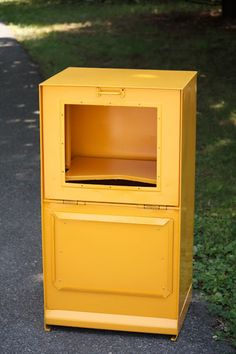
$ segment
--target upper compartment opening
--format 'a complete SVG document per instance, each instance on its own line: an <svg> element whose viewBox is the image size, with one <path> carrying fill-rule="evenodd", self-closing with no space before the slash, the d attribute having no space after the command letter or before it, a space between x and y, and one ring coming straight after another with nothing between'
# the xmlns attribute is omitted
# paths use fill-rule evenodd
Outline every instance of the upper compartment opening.
<svg viewBox="0 0 236 354"><path fill-rule="evenodd" d="M71 183L128 186L141 187L156 187L157 173L157 109L149 107L100 106L96 105L65 105L65 179L67 183Z"/></svg>

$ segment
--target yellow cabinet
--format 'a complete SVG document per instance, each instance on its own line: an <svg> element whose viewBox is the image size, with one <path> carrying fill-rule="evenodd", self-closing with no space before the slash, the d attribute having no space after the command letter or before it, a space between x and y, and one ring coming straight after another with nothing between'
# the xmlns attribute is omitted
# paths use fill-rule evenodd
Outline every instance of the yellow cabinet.
<svg viewBox="0 0 236 354"><path fill-rule="evenodd" d="M68 68L40 85L42 214L45 309L45 325L61 325L172 334L178 334L187 310L191 294L194 184L196 85L196 72L113 69Z"/></svg>

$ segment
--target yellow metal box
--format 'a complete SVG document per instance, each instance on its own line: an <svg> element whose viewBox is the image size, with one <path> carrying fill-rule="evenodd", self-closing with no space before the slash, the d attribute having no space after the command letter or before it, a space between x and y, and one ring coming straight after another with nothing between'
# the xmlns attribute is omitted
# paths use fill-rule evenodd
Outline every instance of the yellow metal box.
<svg viewBox="0 0 236 354"><path fill-rule="evenodd" d="M196 72L112 69L69 68L40 84L42 200L42 211L45 306L45 325L63 325L171 334L178 334L187 310L191 294L195 148Z"/></svg>

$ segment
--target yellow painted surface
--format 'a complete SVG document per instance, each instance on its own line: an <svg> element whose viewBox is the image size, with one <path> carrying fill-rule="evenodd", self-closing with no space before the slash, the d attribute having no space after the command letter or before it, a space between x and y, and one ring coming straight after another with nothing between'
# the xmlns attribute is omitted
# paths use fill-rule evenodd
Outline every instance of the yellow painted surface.
<svg viewBox="0 0 236 354"><path fill-rule="evenodd" d="M83 157L76 157L71 161L69 170L66 172L65 179L66 181L87 180L121 179L126 180L137 181L149 183L154 184L156 183L156 161L143 160L129 159L105 158Z"/></svg>
<svg viewBox="0 0 236 354"><path fill-rule="evenodd" d="M42 220L45 324L62 325L155 333L178 334L184 320L191 297L194 185L195 125L196 103L195 72L181 72L141 70L69 68L40 85L40 99Z"/></svg>
<svg viewBox="0 0 236 354"><path fill-rule="evenodd" d="M54 214L54 246L55 264L53 263L55 276L54 283L58 289L68 289L89 292L94 292L150 296L165 296L172 290L172 275L168 267L172 267L173 220L143 217L99 215L95 214L90 215L75 213L58 212ZM148 236L149 242L145 242Z"/></svg>
<svg viewBox="0 0 236 354"><path fill-rule="evenodd" d="M69 86L100 87L105 88L104 91L114 95L123 95L119 88L138 88L169 89L176 89L180 90L184 88L192 78L196 75L196 71L184 71L150 70L126 69L86 68L76 68L70 67L54 76L44 82L43 85L52 86ZM115 90L111 90L110 88L115 88Z"/></svg>
<svg viewBox="0 0 236 354"><path fill-rule="evenodd" d="M192 282L192 259L193 255L192 251L193 247L194 211L194 196L195 174L195 151L196 129L196 100L195 89L196 83L195 79L191 81L182 94L183 107L182 112L182 122L184 129L182 129L181 144L181 168L180 191L181 189L180 197L180 218L181 216L180 233L181 237L180 242L180 275L181 273L180 282L179 312L181 311L184 305L183 305Z"/></svg>
<svg viewBox="0 0 236 354"><path fill-rule="evenodd" d="M88 328L107 329L108 324L110 330L139 331L151 333L177 334L177 320L162 318L158 318L121 315L107 314L98 313L78 312L73 311L53 310L46 310L45 317L48 324L60 325L65 326L71 326Z"/></svg>
<svg viewBox="0 0 236 354"><path fill-rule="evenodd" d="M156 160L157 148L157 108L139 107L121 107L97 105L68 105L66 119L70 120L71 138L71 151L72 159L77 156L84 157L107 157L121 159ZM66 148L70 148L67 144Z"/></svg>
<svg viewBox="0 0 236 354"><path fill-rule="evenodd" d="M44 247L44 270L46 289L46 309L60 309L71 311L116 314L134 316L177 319L177 315L178 261L178 240L176 236L179 228L178 211L174 210L157 210L121 205L93 204L79 205L44 202L43 207L44 227L44 237L46 241Z"/></svg>
<svg viewBox="0 0 236 354"><path fill-rule="evenodd" d="M68 87L65 91L64 87L42 87L42 116L44 128L43 133L44 167L44 184L45 198L50 199L75 200L140 204L166 205L179 206L179 168L180 120L181 98L180 91L174 90L169 91L161 90L127 89L127 95L123 98L115 96L97 96L95 88ZM100 155L103 151L103 157L110 158L122 158L146 161L156 161L156 187L142 189L140 186L129 188L129 193L126 193L126 187L116 186L89 185L85 187L66 182L66 167L69 168L72 162L70 156L77 157L73 155L79 148L79 142L75 147L71 146L73 133L71 133L71 140L69 144L65 143L70 139L66 138L65 126L72 132L79 129L71 124L69 129L65 122L65 117L69 110L64 108L70 105L74 106L76 102L79 105L94 106L132 107L143 110L146 106L152 112L154 107L156 112L156 125L153 124L153 114L149 120L144 115L145 123L151 122L152 129L133 124L134 128L127 133L127 128L122 129L123 119L117 126L117 119L114 119L117 132L120 128L124 134L118 134L120 143L116 142L116 148L112 148L112 133L105 134L98 132L97 140L93 139L98 129L93 126L88 118L88 126L84 130L87 143L83 143L80 157L97 157L96 150ZM102 136L104 147L95 150L88 147L94 143L98 146ZM141 155L138 141L145 146L146 151L144 156ZM126 157L120 150L122 145L124 152L126 148L129 153ZM135 149L131 150L130 141L134 141ZM145 139L140 139L143 130L145 134ZM153 143L153 136L156 136L156 144ZM109 145L111 153L108 155ZM129 125L129 116L126 116ZM154 146L156 146L156 151L154 154ZM147 137L149 133L150 143ZM86 120L82 119L81 124ZM71 118L71 122L76 120Z"/></svg>

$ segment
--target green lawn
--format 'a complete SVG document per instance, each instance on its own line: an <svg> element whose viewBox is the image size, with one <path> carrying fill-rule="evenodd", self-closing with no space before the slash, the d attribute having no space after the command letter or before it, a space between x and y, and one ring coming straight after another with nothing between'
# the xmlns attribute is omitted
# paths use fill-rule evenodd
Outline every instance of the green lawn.
<svg viewBox="0 0 236 354"><path fill-rule="evenodd" d="M17 37L35 61L39 63L43 75L47 77L68 66L109 67L124 67L162 69L195 70L199 71L198 82L197 147L196 204L194 279L194 286L200 290L209 301L212 309L219 317L219 330L236 343L236 233L235 212L232 207L235 203L235 188L236 165L235 161L236 141L236 69L235 61L236 45L235 35L236 23L226 21L221 18L217 7L210 8L205 5L198 5L185 1L158 1L135 4L116 4L52 5L46 2L33 4L29 1L2 1L0 3L0 19L11 26Z"/></svg>

